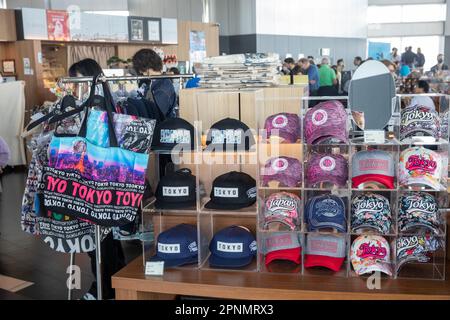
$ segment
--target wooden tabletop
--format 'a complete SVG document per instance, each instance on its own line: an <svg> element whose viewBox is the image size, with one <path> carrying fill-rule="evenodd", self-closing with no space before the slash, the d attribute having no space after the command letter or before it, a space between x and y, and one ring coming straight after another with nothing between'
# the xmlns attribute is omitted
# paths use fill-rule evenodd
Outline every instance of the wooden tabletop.
<svg viewBox="0 0 450 320"><path fill-rule="evenodd" d="M232 272L194 269L176 269L166 270L163 277L151 277L144 274L141 256L113 276L112 285L118 291L126 292L153 293L168 295L181 295L229 299L241 299L282 300L299 299L316 300L347 299L351 300L360 299L376 300L399 299L409 300L420 299L440 299L450 300L450 281L428 280L385 279L381 281L381 290L368 290L366 283L366 278L349 277L299 276L252 272ZM135 297L140 295L130 295Z"/></svg>

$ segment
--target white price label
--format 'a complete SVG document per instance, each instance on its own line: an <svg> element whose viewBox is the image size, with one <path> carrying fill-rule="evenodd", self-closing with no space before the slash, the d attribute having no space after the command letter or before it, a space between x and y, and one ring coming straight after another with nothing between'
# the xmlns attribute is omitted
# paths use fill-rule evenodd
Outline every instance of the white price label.
<svg viewBox="0 0 450 320"><path fill-rule="evenodd" d="M164 273L164 263L163 261L160 261L156 262L146 262L145 275L154 276L162 276Z"/></svg>
<svg viewBox="0 0 450 320"><path fill-rule="evenodd" d="M385 132L381 130L365 130L364 133L364 142L367 144L381 144L385 143Z"/></svg>

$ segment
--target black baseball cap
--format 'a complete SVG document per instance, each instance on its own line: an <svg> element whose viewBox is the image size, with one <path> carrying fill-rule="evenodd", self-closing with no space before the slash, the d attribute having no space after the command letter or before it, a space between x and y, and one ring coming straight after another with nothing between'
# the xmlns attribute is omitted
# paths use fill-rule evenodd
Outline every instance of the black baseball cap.
<svg viewBox="0 0 450 320"><path fill-rule="evenodd" d="M175 209L192 207L196 205L196 177L192 174L191 170L185 168L177 171L169 173L162 177L157 187L156 194L155 193L156 198L155 207L158 209Z"/></svg>
<svg viewBox="0 0 450 320"><path fill-rule="evenodd" d="M172 150L175 146L180 145L191 150L194 150L195 139L194 138L194 133L195 131L193 125L183 119L179 118L170 118L160 123L159 123L155 129L152 146L152 150L159 151L163 151Z"/></svg>
<svg viewBox="0 0 450 320"><path fill-rule="evenodd" d="M223 151L233 151L244 150L248 151L255 143L253 133L250 133L250 130L248 126L242 122L238 120L230 118L226 118L214 124L213 125L208 132L206 144L208 145L212 145L217 148L223 148Z"/></svg>
<svg viewBox="0 0 450 320"><path fill-rule="evenodd" d="M214 180L210 196L211 200L205 205L205 208L210 209L214 209L235 210L251 206L256 202L256 180L246 173L233 171L218 177Z"/></svg>

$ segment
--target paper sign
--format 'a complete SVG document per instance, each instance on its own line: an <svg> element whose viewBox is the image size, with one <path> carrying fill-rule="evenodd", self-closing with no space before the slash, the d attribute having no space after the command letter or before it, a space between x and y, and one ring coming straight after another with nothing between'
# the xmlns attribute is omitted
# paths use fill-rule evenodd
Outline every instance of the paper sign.
<svg viewBox="0 0 450 320"><path fill-rule="evenodd" d="M162 276L164 273L164 262L162 261L158 261L160 262L146 262L145 275L154 276Z"/></svg>
<svg viewBox="0 0 450 320"><path fill-rule="evenodd" d="M381 130L365 130L364 133L364 142L367 144L383 144L385 141L385 132Z"/></svg>

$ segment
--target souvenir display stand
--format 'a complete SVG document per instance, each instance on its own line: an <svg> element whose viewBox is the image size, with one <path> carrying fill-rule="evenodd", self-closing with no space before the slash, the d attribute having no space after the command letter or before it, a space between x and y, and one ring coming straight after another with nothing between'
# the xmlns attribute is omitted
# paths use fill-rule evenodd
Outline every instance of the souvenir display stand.
<svg viewBox="0 0 450 320"><path fill-rule="evenodd" d="M450 282L447 276L446 252L448 196L447 192L448 156L448 128L441 131L441 139L435 140L422 136L405 139L401 137L401 106L405 104L405 96L397 96L393 102L393 117L383 132L385 140L366 142L361 131L352 119L351 112L347 110L347 142L328 141L324 144L308 144L304 129L309 105L335 99L346 105L347 97L307 98L301 95L281 96L267 94L270 89L248 90L244 92L230 91L200 90L189 94L190 110L180 110L180 115L189 114L203 126L196 125L195 150L182 153L182 161L175 161L175 169L188 168L196 178L197 197L195 206L173 210L156 209L152 199L143 209L143 219L153 221L156 241L160 233L182 223L192 224L197 230L198 258L196 262L185 266L165 269L162 276L145 275L145 265L155 254L155 243L145 245L143 258L136 259L112 278L117 299L171 299L178 295L219 298L252 299L450 299ZM435 244L440 243L433 250L425 252L427 260L403 262L399 269L398 252L415 241L419 243L431 235L420 230L401 231L399 214L399 200L413 192L427 193L435 199L439 209L439 230L431 236ZM211 241L216 233L223 228L236 225L244 227L253 234L257 242L257 252L252 262L242 267L217 268L210 265ZM204 206L209 201L215 178L232 171L243 172L255 179L257 199L255 204L238 210L209 209ZM435 165L443 168L434 188L404 184L399 178L401 159L405 149L422 145L438 154ZM211 152L206 145L208 130L213 124L227 117L239 119L253 129L255 145L247 151ZM390 270L390 275L380 272L380 287L375 289L371 285L372 273L357 274L352 263L352 245L360 236L381 237L386 240L384 266ZM362 152L378 150L392 159L393 183L391 188L367 180L356 187L352 183L354 158ZM306 213L309 202L320 196L336 197L342 199L345 220L340 231L334 230L311 231ZM383 232L360 228L356 230L353 225L355 217L352 207L356 200L367 195L371 197L387 199L384 203L389 206L390 224L384 227ZM307 243L315 237L333 237L343 253L334 271L323 267L305 266L308 251L315 248ZM338 186L329 182L312 183L308 169L317 154L343 159L347 164L336 176L336 165L331 161L330 175L345 181ZM287 230L267 222L267 212L275 202L270 199L281 200L299 214L292 218L293 226ZM300 245L290 247L296 258L267 262L270 244L289 239ZM295 114L301 125L291 130L289 140L276 134L267 134L267 127ZM285 163L297 166L283 183L278 179L266 179L274 165L283 167ZM449 97L441 94L437 109L441 119L448 119ZM227 106L228 112L221 108L215 113L215 104ZM152 185L155 189L159 181L157 176ZM250 102L242 104L243 95ZM153 153L152 157L160 157L162 153ZM319 165L329 166L326 160Z"/></svg>

